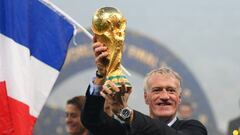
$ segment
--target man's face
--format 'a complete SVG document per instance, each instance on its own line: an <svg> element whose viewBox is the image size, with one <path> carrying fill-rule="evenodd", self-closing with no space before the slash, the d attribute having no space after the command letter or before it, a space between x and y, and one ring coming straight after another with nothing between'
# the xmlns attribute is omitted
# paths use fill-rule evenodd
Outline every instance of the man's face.
<svg viewBox="0 0 240 135"><path fill-rule="evenodd" d="M71 104L67 104L65 110L65 115L66 129L69 134L74 135L78 134L82 132L84 128L81 122L80 115L80 111L75 105Z"/></svg>
<svg viewBox="0 0 240 135"><path fill-rule="evenodd" d="M180 105L179 110L179 116L183 119L188 119L192 117L192 111L193 111L191 107L192 106L186 105Z"/></svg>
<svg viewBox="0 0 240 135"><path fill-rule="evenodd" d="M149 78L148 83L148 89L144 94L146 104L150 105L149 106L150 112L151 117L155 118L172 119L176 114L179 103L180 105L181 99L180 88L180 84L179 80L174 77L175 76L169 75L154 74Z"/></svg>

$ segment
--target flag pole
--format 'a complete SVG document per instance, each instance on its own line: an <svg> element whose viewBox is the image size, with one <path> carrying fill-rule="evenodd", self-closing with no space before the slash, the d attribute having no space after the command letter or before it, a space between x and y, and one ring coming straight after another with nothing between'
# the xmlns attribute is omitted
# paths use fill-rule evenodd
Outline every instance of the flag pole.
<svg viewBox="0 0 240 135"><path fill-rule="evenodd" d="M56 11L58 11L60 13L68 20L76 27L81 29L81 31L82 29L84 33L91 39L93 39L93 36L89 33L91 32L89 32L82 26L70 16L67 14L65 12L55 5L49 0L43 0L43 2L45 2L48 6L49 7L55 10ZM75 30L74 34L76 32L76 28Z"/></svg>
<svg viewBox="0 0 240 135"><path fill-rule="evenodd" d="M60 13L68 20L73 24L75 28L74 33L74 37L77 33L78 28L80 28L92 41L93 37L90 32L89 32L81 25L70 16L67 14L65 12L55 5L49 0L41 0L45 3L43 4L47 4L47 6ZM131 76L131 74L122 64L120 65L123 71L129 76Z"/></svg>

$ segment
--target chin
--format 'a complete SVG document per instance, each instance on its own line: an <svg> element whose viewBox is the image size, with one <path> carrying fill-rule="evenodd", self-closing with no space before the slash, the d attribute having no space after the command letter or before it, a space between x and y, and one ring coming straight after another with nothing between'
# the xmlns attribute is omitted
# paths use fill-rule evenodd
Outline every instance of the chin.
<svg viewBox="0 0 240 135"><path fill-rule="evenodd" d="M75 129L69 129L71 128L67 129L67 131L69 134L73 134L76 133Z"/></svg>
<svg viewBox="0 0 240 135"><path fill-rule="evenodd" d="M172 117L176 114L172 111L159 111L154 114L157 114L157 116L162 117Z"/></svg>
<svg viewBox="0 0 240 135"><path fill-rule="evenodd" d="M69 131L71 132L67 132L71 135L74 135L78 133L79 132L73 131Z"/></svg>

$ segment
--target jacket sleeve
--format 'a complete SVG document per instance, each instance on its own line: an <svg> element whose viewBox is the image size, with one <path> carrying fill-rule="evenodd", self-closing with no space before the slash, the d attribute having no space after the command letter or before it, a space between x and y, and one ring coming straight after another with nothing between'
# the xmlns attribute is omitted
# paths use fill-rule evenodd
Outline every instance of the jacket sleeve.
<svg viewBox="0 0 240 135"><path fill-rule="evenodd" d="M189 120L181 122L178 123L177 126L173 127L170 127L166 124L159 120L155 119L153 119L139 112L135 111L134 112L134 116L133 120L131 124L131 128L132 134L137 135L207 135L207 131L205 127L198 121L194 120Z"/></svg>
<svg viewBox="0 0 240 135"><path fill-rule="evenodd" d="M89 131L95 135L123 135L127 134L127 131L124 125L123 125L119 122L106 114L104 111L104 99L102 96L98 96L90 95L89 90L89 86L88 89L86 93L86 100L81 112L81 120L83 124Z"/></svg>

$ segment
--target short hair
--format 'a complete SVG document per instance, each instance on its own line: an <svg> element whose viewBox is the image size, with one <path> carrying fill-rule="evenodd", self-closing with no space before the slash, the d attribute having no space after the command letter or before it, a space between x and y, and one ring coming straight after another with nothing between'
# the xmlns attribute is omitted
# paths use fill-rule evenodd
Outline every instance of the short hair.
<svg viewBox="0 0 240 135"><path fill-rule="evenodd" d="M85 96L77 96L75 97L74 97L70 99L67 101L67 106L68 104L72 104L75 105L80 111L83 106L85 102Z"/></svg>
<svg viewBox="0 0 240 135"><path fill-rule="evenodd" d="M181 82L182 80L180 75L175 71L170 68L171 67L166 66L162 66L162 67L155 69L149 72L146 76L144 80L144 92L145 92L149 89L148 82L149 78L153 75L157 74L164 75L169 75L173 76L178 80L179 80L180 85L179 86L181 92Z"/></svg>

